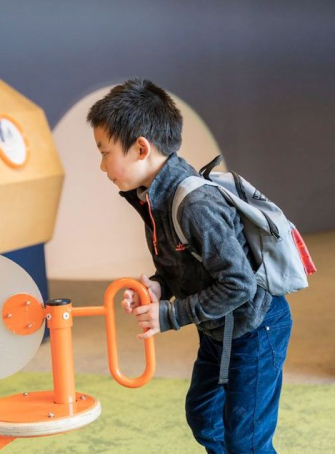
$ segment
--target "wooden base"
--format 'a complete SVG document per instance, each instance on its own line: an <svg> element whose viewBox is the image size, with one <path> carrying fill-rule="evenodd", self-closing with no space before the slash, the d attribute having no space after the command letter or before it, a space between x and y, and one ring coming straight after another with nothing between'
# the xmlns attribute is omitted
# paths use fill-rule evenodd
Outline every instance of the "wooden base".
<svg viewBox="0 0 335 454"><path fill-rule="evenodd" d="M86 394L76 393L76 402L72 404L58 404L54 403L54 391L42 391L12 395L0 399L0 449L2 441L5 442L9 437L18 438L23 438L50 435L78 429L92 422L98 418L101 412L100 402L94 398Z"/></svg>

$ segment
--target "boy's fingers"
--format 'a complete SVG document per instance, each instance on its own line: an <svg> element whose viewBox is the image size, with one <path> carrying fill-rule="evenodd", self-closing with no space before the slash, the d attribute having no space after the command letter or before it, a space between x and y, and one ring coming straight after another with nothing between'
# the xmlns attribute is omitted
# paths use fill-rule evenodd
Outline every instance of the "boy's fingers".
<svg viewBox="0 0 335 454"><path fill-rule="evenodd" d="M140 277L140 279L145 286L148 286L146 285L151 283L149 282L151 282L147 275L143 274Z"/></svg>
<svg viewBox="0 0 335 454"><path fill-rule="evenodd" d="M134 312L133 310L135 316L138 315L145 313L145 311L144 306L138 306L135 310L134 308Z"/></svg>
<svg viewBox="0 0 335 454"><path fill-rule="evenodd" d="M144 285L150 290L151 286L152 288L155 283L156 285L156 282L149 279L148 276L143 274L143 275L140 276L140 279L143 285Z"/></svg>
<svg viewBox="0 0 335 454"><path fill-rule="evenodd" d="M124 300L121 301L121 305L124 309L125 308L129 307L129 301L124 299Z"/></svg>
<svg viewBox="0 0 335 454"><path fill-rule="evenodd" d="M147 313L149 310L149 305L142 305L144 306L139 306L135 309L134 310L134 315L139 315Z"/></svg>
<svg viewBox="0 0 335 454"><path fill-rule="evenodd" d="M151 302L153 303L157 303L158 301L157 297L153 291L152 292L151 288L148 288L149 293L151 298Z"/></svg>
<svg viewBox="0 0 335 454"><path fill-rule="evenodd" d="M138 324L139 327L144 328L150 328L151 326L151 322L149 321L139 321Z"/></svg>
<svg viewBox="0 0 335 454"><path fill-rule="evenodd" d="M122 300L121 303L122 308L128 313L131 313L132 311L131 305L129 301L127 300Z"/></svg>
<svg viewBox="0 0 335 454"><path fill-rule="evenodd" d="M124 296L126 297L130 297L128 298L132 297L134 292L132 292L134 291L130 289L126 289L124 292Z"/></svg>
<svg viewBox="0 0 335 454"><path fill-rule="evenodd" d="M129 299L130 300L134 299L135 293L133 290L129 289L127 289L126 291L125 289L124 295L123 295L125 299Z"/></svg>
<svg viewBox="0 0 335 454"><path fill-rule="evenodd" d="M151 319L150 315L147 313L143 313L145 314L137 315L136 316L138 322L144 321L147 321Z"/></svg>
<svg viewBox="0 0 335 454"><path fill-rule="evenodd" d="M149 329L149 330L143 333L137 335L137 339L138 339L142 340L147 339L151 337L157 333L159 331L155 329Z"/></svg>
<svg viewBox="0 0 335 454"><path fill-rule="evenodd" d="M123 299L128 300L132 303L138 304L140 301L139 295L135 291L131 289L126 289L123 295Z"/></svg>

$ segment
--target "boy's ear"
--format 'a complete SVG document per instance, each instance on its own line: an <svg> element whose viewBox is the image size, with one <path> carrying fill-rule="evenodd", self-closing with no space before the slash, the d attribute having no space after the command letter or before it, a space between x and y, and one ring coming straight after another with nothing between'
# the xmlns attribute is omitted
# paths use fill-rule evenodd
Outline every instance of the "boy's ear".
<svg viewBox="0 0 335 454"><path fill-rule="evenodd" d="M145 138L143 137L139 137L136 142L137 149L138 153L138 157L141 161L142 160L149 156L151 151L151 145L149 141Z"/></svg>

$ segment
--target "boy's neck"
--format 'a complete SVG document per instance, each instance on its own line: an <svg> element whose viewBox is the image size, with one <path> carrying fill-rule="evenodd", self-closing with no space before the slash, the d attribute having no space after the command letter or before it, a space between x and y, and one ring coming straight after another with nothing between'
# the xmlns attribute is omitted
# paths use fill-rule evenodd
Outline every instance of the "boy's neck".
<svg viewBox="0 0 335 454"><path fill-rule="evenodd" d="M156 176L164 166L169 157L169 156L162 155L157 153L153 153L147 158L149 159L148 166L147 178L143 181L143 186L147 188L149 188L152 182Z"/></svg>

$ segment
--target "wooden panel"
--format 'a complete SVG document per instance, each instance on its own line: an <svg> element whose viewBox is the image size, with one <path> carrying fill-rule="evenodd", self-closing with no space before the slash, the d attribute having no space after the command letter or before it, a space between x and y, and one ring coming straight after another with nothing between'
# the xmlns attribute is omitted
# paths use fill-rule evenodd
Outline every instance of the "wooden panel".
<svg viewBox="0 0 335 454"><path fill-rule="evenodd" d="M64 171L55 147L54 141L43 110L4 83L0 81L1 114L7 115L20 125L30 150L29 160L25 166L20 168L10 167L4 160L0 158L0 253L18 249L40 243L45 243L51 239L54 228L64 175Z"/></svg>

